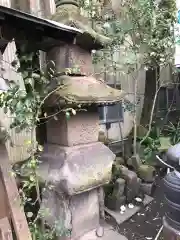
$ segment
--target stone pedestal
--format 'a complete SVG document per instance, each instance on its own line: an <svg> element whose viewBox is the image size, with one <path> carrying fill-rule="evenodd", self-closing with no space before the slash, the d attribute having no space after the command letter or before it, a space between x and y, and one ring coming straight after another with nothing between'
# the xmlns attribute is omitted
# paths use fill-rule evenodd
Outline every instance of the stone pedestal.
<svg viewBox="0 0 180 240"><path fill-rule="evenodd" d="M63 237L70 233L70 239L78 239L90 231L95 230L99 227L100 213L100 200L99 188L110 181L111 177L111 172L112 166L115 156L104 144L97 142L98 136L98 114L96 113L81 112L67 120L63 114L58 117L59 121L50 121L47 125L47 143L44 147L44 151L41 157L42 163L39 170L39 174L42 182L47 182L51 188L46 190L43 195L42 208L48 209L48 214L44 218L51 227L58 223Z"/></svg>

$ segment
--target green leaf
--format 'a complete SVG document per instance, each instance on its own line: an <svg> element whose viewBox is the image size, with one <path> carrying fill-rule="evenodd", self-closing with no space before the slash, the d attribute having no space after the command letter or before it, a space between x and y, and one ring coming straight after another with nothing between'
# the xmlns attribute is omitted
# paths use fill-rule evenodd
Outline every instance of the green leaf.
<svg viewBox="0 0 180 240"><path fill-rule="evenodd" d="M165 151L169 149L172 145L171 146L171 141L170 137L160 137L159 139L160 143L160 147L158 147L158 150L161 151Z"/></svg>
<svg viewBox="0 0 180 240"><path fill-rule="evenodd" d="M35 176L34 175L30 175L29 179L30 179L31 182L34 182L35 180Z"/></svg>
<svg viewBox="0 0 180 240"><path fill-rule="evenodd" d="M69 120L70 118L70 113L68 112L66 112L66 119Z"/></svg>

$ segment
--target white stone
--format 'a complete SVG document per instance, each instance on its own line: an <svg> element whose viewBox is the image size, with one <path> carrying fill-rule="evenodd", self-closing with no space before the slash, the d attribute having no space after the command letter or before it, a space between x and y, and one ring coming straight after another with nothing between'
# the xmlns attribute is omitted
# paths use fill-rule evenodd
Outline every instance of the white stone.
<svg viewBox="0 0 180 240"><path fill-rule="evenodd" d="M138 202L142 202L142 199L138 197L134 199L136 200L134 201Z"/></svg>
<svg viewBox="0 0 180 240"><path fill-rule="evenodd" d="M126 211L126 208L123 204L120 208L121 213L122 212Z"/></svg>
<svg viewBox="0 0 180 240"><path fill-rule="evenodd" d="M130 203L129 205L128 203L128 208L131 209L135 208L134 207L134 205Z"/></svg>

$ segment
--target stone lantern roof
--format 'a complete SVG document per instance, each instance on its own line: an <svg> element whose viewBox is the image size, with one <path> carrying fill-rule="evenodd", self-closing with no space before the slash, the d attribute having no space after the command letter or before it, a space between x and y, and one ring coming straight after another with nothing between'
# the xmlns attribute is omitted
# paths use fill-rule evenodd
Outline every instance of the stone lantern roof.
<svg viewBox="0 0 180 240"><path fill-rule="evenodd" d="M80 7L77 1L73 0L56 0L56 8L57 6L56 13L52 16L51 20L68 25L68 26L75 27L80 30L84 33L78 37L77 38L77 44L82 45L84 45L84 48L95 49L99 49L105 46L106 45L111 43L111 39L105 36L99 30L94 30L91 26L91 24L88 18L84 16L82 16L80 11Z"/></svg>
<svg viewBox="0 0 180 240"><path fill-rule="evenodd" d="M100 105L113 104L123 100L126 94L124 91L115 89L109 86L103 82L98 80L91 76L92 77L80 76L73 76L73 80L71 76L63 76L58 79L60 80L63 85L63 87L56 91L50 98L50 104L54 105L62 103L62 98L67 103L87 105L95 104Z"/></svg>

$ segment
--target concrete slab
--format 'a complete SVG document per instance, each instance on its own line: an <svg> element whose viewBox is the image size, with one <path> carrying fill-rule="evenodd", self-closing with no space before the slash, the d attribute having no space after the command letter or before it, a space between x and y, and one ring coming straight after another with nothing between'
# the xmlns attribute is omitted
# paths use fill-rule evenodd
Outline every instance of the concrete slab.
<svg viewBox="0 0 180 240"><path fill-rule="evenodd" d="M102 237L98 237L96 236L96 232L95 230L90 232L79 239L80 240L129 240L124 236L115 231L112 227L108 226L108 227L106 226L104 230L104 236Z"/></svg>
<svg viewBox="0 0 180 240"><path fill-rule="evenodd" d="M114 211L110 210L107 208L105 208L106 213L115 220L118 225L119 225L124 222L126 221L139 211L141 208L140 206L136 206L132 209L129 209L128 206L126 210L123 215L122 213L121 215L120 211ZM153 198L147 195L146 195L144 199L143 204L145 206L149 204L149 203L153 201Z"/></svg>

